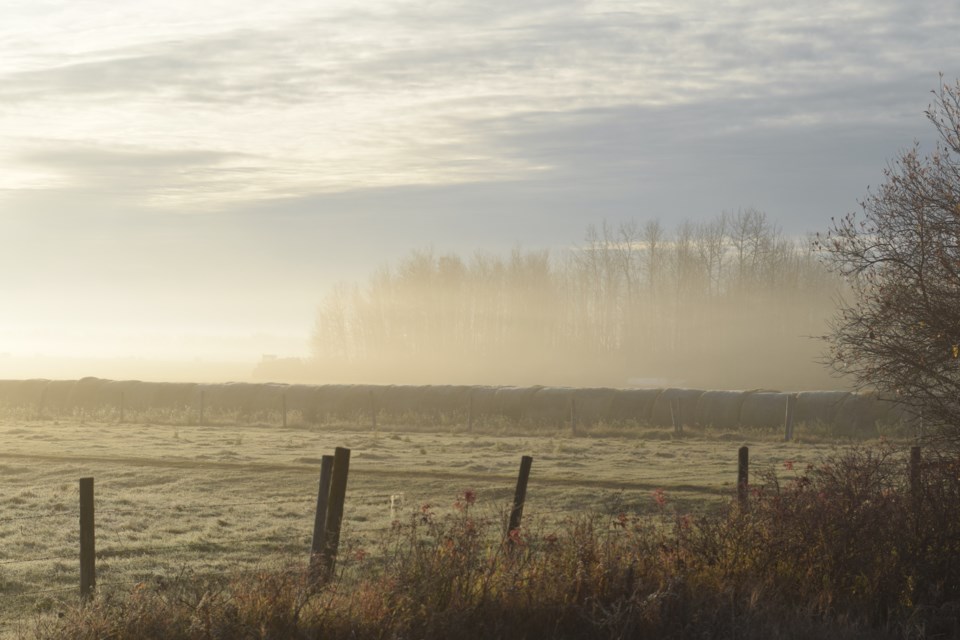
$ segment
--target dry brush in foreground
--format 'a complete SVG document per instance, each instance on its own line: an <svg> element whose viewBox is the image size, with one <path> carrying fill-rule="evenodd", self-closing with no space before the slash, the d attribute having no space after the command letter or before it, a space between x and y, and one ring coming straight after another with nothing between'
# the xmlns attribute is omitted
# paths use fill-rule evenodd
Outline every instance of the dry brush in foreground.
<svg viewBox="0 0 960 640"><path fill-rule="evenodd" d="M762 486L756 485L745 510L732 505L720 513L690 516L673 511L671 497L657 490L652 497L660 514L652 518L623 513L573 519L558 527L532 525L500 539L500 517L480 515L469 490L460 495L451 514L441 516L424 504L380 541L380 549L353 549L351 566L324 587L311 588L301 570L277 570L211 580L185 578L168 583L140 584L124 597L101 598L39 622L24 637L45 638L188 639L237 638L800 638L960 638L960 464L955 457L926 460L923 473L912 485L906 476L903 455L882 447L842 452L782 483L771 473Z"/></svg>

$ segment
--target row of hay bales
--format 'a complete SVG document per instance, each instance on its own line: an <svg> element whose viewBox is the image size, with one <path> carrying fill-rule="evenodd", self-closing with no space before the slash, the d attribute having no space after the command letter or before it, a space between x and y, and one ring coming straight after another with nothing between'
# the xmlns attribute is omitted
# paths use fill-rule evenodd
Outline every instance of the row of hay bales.
<svg viewBox="0 0 960 640"><path fill-rule="evenodd" d="M795 394L772 391L728 391L672 388L648 389L465 386L443 385L421 386L391 385L293 385L266 383L235 383L213 384L140 382L86 378L75 381L53 380L0 380L0 406L38 408L48 412L65 412L123 406L130 411L154 409L191 410L203 405L206 411L234 411L248 414L286 410L301 412L306 419L351 418L374 412L385 417L445 416L451 418L498 416L511 420L550 425L568 425L572 414L580 425L634 421L660 427L671 427L678 411L681 423L725 429L740 428L776 428L783 425L788 396L795 395L794 419L796 423L822 423L845 433L870 433L879 423L900 421L904 417L897 406L874 395L837 391L802 392Z"/></svg>

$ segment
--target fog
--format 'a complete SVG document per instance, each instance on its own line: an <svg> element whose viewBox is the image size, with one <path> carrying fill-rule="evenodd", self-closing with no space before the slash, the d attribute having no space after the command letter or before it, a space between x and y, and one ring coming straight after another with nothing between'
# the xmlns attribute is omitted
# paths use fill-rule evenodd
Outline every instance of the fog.
<svg viewBox="0 0 960 640"><path fill-rule="evenodd" d="M515 250L508 255L479 253L467 256L418 249L396 263L382 266L364 282L345 282L328 293L319 309L309 362L263 362L257 375L273 379L286 377L328 383L552 385L563 386L682 386L723 389L826 389L846 386L818 362L825 344L816 337L825 334L837 291L837 281L822 268L807 239L788 238L760 211L748 210L722 215L706 223L683 223L670 230L655 220L589 228L582 244L554 252Z"/></svg>
<svg viewBox="0 0 960 640"><path fill-rule="evenodd" d="M230 296L259 297L248 291L222 292L218 298L222 318L210 318L192 325L182 324L172 312L165 327L162 315L148 304L155 296L147 287L129 294L123 304L144 307L156 315L144 321L99 302L76 306L58 296L61 312L48 314L58 319L58 323L37 321L40 314L35 307L18 322L3 322L0 326L0 379L46 378L51 379L76 379L91 376L117 380L132 379L155 381L203 382L242 381L251 380L255 368L265 355L305 356L308 352L307 335L308 321L300 327L270 326L270 318L261 319L229 309L223 301ZM259 324L263 330L249 330ZM185 315L189 315L192 306L187 306Z"/></svg>
<svg viewBox="0 0 960 640"><path fill-rule="evenodd" d="M18 356L0 353L0 379L33 379L76 380L87 377L96 377L113 380L139 380L157 382L204 382L245 381L250 379L256 363L251 361L218 361L129 357L74 357L34 355L30 356Z"/></svg>
<svg viewBox="0 0 960 640"><path fill-rule="evenodd" d="M579 240L549 249L516 249L505 252L453 252L422 248L379 264L371 257L366 275L315 289L305 286L300 298L316 309L312 328L303 315L262 303L269 295L262 282L246 289L238 282L209 299L176 301L171 293L168 315L139 322L137 305L126 301L157 296L145 290L119 299L115 309L52 301L65 309L59 323L48 327L25 316L23 324L0 327L1 343L17 349L0 351L0 378L78 379L84 377L196 382L259 381L312 383L530 385L808 390L849 387L818 362L838 290L838 281L823 269L807 238L786 235L760 210L748 209L669 227L652 218L587 227Z"/></svg>

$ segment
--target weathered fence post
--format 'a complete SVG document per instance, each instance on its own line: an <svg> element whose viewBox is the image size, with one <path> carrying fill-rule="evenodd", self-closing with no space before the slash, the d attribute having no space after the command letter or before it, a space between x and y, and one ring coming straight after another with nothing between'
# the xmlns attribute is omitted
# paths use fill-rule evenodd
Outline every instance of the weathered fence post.
<svg viewBox="0 0 960 640"><path fill-rule="evenodd" d="M670 403L671 419L674 433L680 435L683 431L683 425L681 411L680 398L679 397L671 399Z"/></svg>
<svg viewBox="0 0 960 640"><path fill-rule="evenodd" d="M281 398L282 410L282 427L285 428L287 427L287 401L286 394L282 394Z"/></svg>
<svg viewBox="0 0 960 640"><path fill-rule="evenodd" d="M203 426L204 422L204 413L205 395L205 391L201 389L199 400L199 419L198 424Z"/></svg>
<svg viewBox="0 0 960 640"><path fill-rule="evenodd" d="M121 390L120 397L120 411L119 422L124 424L125 404L125 393Z"/></svg>
<svg viewBox="0 0 960 640"><path fill-rule="evenodd" d="M570 399L569 406L571 433L572 437L577 435L577 426L576 405L575 398L571 397Z"/></svg>
<svg viewBox="0 0 960 640"><path fill-rule="evenodd" d="M324 540L324 546L321 554L322 574L324 578L329 577L333 571L337 554L344 508L346 487L349 468L350 450L345 448L337 447L335 451L325 525Z"/></svg>
<svg viewBox="0 0 960 640"><path fill-rule="evenodd" d="M513 504L510 515L508 524L507 535L516 530L520 527L525 498L532 462L532 456L522 456L515 493Z"/></svg>
<svg viewBox="0 0 960 640"><path fill-rule="evenodd" d="M789 394L786 398L786 402L784 422L784 441L789 442L793 440L794 422L794 411L797 398L796 394Z"/></svg>
<svg viewBox="0 0 960 640"><path fill-rule="evenodd" d="M473 432L474 410L474 401L473 392L471 389L469 392L468 401L467 424L467 432Z"/></svg>
<svg viewBox="0 0 960 640"><path fill-rule="evenodd" d="M369 393L370 412L371 414L372 430L375 431L377 430L377 409L373 390L371 389Z"/></svg>
<svg viewBox="0 0 960 640"><path fill-rule="evenodd" d="M322 456L313 535L311 548L310 567L311 580L316 581L322 577L321 572L326 563L322 560L326 539L326 528L327 514L329 502L332 473L334 462L334 456L329 455Z"/></svg>
<svg viewBox="0 0 960 640"><path fill-rule="evenodd" d="M79 482L80 496L80 512L79 516L80 530L80 595L83 600L87 600L91 596L96 584L95 555L94 485L94 477L81 478Z"/></svg>
<svg viewBox="0 0 960 640"><path fill-rule="evenodd" d="M741 509L747 509L747 504L749 481L749 447L743 446L739 449L738 456L737 496L738 498L738 503Z"/></svg>

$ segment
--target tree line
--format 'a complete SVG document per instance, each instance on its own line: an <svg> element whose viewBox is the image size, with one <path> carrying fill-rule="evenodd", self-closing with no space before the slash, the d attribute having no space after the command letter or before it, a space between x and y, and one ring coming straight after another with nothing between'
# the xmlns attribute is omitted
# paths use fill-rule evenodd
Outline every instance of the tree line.
<svg viewBox="0 0 960 640"><path fill-rule="evenodd" d="M808 240L788 237L764 212L752 208L719 215L704 223L683 222L670 230L657 220L589 226L581 244L557 251L516 249L505 256L479 252L469 257L418 250L374 272L365 283L343 283L330 290L320 307L312 340L314 376L328 381L396 383L531 384L594 386L662 384L726 388L825 388L837 384L817 361L822 346L814 337L824 334L839 281L825 270Z"/></svg>

